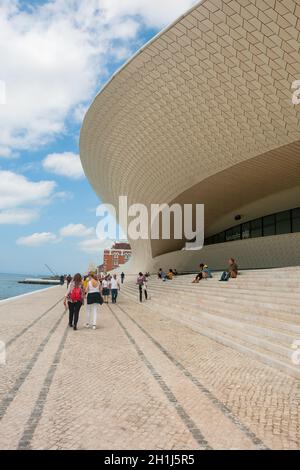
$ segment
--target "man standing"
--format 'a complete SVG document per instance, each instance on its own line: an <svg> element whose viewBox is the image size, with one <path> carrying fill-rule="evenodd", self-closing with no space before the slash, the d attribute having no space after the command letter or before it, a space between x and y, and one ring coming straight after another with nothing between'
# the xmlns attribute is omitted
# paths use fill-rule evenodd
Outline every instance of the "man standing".
<svg viewBox="0 0 300 470"><path fill-rule="evenodd" d="M117 279L117 276L115 275L113 275L113 277L110 282L111 293L112 301L113 304L117 303L118 292L120 289L120 285Z"/></svg>
<svg viewBox="0 0 300 470"><path fill-rule="evenodd" d="M123 271L121 274L121 282L123 285L125 277L125 273Z"/></svg>

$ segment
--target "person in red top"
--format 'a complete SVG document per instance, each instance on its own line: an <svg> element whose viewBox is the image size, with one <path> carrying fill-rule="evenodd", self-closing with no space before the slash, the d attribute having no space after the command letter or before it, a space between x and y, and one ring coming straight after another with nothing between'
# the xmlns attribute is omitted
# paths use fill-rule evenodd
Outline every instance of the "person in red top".
<svg viewBox="0 0 300 470"><path fill-rule="evenodd" d="M64 301L65 308L68 304L69 312L69 326L73 328L76 332L79 316L80 310L84 302L85 291L84 288L81 275L77 273L69 285Z"/></svg>

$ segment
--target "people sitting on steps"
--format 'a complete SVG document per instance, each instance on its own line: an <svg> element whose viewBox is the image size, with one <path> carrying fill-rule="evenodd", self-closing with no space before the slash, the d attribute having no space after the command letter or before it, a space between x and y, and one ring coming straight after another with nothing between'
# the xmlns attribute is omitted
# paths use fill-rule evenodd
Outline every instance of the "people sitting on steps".
<svg viewBox="0 0 300 470"><path fill-rule="evenodd" d="M172 280L174 276L174 273L172 269L170 268L168 273L167 276L168 280Z"/></svg>
<svg viewBox="0 0 300 470"><path fill-rule="evenodd" d="M164 281L164 282L168 280L167 274L161 269L163 268L160 268L158 272L158 279L160 279Z"/></svg>
<svg viewBox="0 0 300 470"><path fill-rule="evenodd" d="M234 279L237 278L238 274L238 267L237 263L234 258L230 258L228 263L229 263L228 269L222 273L222 275L219 281L227 282L230 278Z"/></svg>
<svg viewBox="0 0 300 470"><path fill-rule="evenodd" d="M207 264L201 263L199 267L200 269L200 271L192 282L193 283L199 283L202 279L206 279L214 277L213 276Z"/></svg>

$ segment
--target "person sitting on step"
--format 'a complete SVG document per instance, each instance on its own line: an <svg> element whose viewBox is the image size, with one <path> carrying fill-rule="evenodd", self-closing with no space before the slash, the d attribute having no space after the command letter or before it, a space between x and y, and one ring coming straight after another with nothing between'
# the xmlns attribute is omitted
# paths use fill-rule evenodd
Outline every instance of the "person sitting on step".
<svg viewBox="0 0 300 470"><path fill-rule="evenodd" d="M220 280L221 281L227 281L231 278L237 278L238 272L238 266L234 258L230 258L229 261L229 266L227 270L223 272L221 277Z"/></svg>
<svg viewBox="0 0 300 470"><path fill-rule="evenodd" d="M203 279L207 279L208 277L212 277L212 276L209 270L208 271L208 266L202 263L201 262L200 267L199 265L200 271L192 282L193 283L198 283Z"/></svg>

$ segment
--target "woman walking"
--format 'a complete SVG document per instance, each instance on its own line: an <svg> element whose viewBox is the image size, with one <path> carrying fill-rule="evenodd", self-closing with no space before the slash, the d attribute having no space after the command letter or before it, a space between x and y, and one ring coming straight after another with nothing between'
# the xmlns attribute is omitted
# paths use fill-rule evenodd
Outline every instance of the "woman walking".
<svg viewBox="0 0 300 470"><path fill-rule="evenodd" d="M90 274L86 292L87 294L87 321L86 326L88 329L91 325L94 331L95 329L96 331L97 321L98 305L103 305L103 300L100 293L100 283L96 274Z"/></svg>
<svg viewBox="0 0 300 470"><path fill-rule="evenodd" d="M104 280L102 282L102 292L104 303L107 303L108 305L109 299L108 301L110 293L109 284L108 276L106 276Z"/></svg>
<svg viewBox="0 0 300 470"><path fill-rule="evenodd" d="M80 310L84 302L84 298L85 294L81 276L78 272L70 283L65 297L64 304L66 307L68 303L69 313L69 327L73 327L74 331L77 331L77 327L79 316Z"/></svg>

